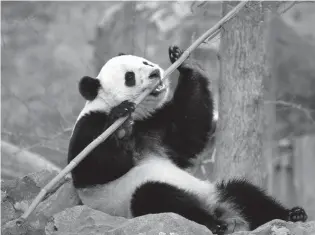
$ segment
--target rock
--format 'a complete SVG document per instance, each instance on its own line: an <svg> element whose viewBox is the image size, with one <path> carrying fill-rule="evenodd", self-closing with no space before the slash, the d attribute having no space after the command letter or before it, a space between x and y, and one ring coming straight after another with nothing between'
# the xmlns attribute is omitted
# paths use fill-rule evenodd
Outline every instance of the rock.
<svg viewBox="0 0 315 235"><path fill-rule="evenodd" d="M49 217L55 214L56 213L63 211L65 209L79 204L80 200L72 184L73 183L69 181L69 182L64 183L57 191L46 200L39 204L34 213L36 216L40 214Z"/></svg>
<svg viewBox="0 0 315 235"><path fill-rule="evenodd" d="M2 214L1 219L1 225L8 221L16 218L20 216L32 201L38 194L43 186L49 182L52 178L56 176L57 172L44 170L39 172L28 175L20 179L10 180L2 182L1 187L1 210Z"/></svg>
<svg viewBox="0 0 315 235"><path fill-rule="evenodd" d="M164 213L147 215L131 219L127 219L120 217L111 216L96 210L94 210L86 206L77 206L66 210L53 216L52 220L48 224L45 229L46 235L81 235L90 234L99 235L103 234L120 235L140 234L147 235L192 235L196 234L201 235L210 235L212 234L206 227L193 222L173 213ZM287 222L280 220L274 220L265 224L253 231L239 232L233 234L236 235L289 235L293 234L298 235L315 234L315 221L304 223L299 223Z"/></svg>
<svg viewBox="0 0 315 235"><path fill-rule="evenodd" d="M56 185L50 194L37 207L24 223L18 226L16 223L17 219L27 208L40 191L56 174L56 172L42 171L24 177L17 180L3 182L1 189L1 235L82 235L91 234L96 235L100 234L121 235L131 235L135 234L142 235L187 235L191 234L206 235L212 235L212 233L204 226L188 220L179 215L172 213L151 214L131 219L127 219L108 215L100 211L94 210L86 206L78 206L80 201L72 185L71 179L66 179ZM299 235L306 234L315 235L315 221L304 223L298 223L286 222L279 220L274 220L250 232L239 232L233 234L244 235L270 235L287 235L292 234Z"/></svg>
<svg viewBox="0 0 315 235"><path fill-rule="evenodd" d="M15 179L19 177L22 177L28 174L39 171L45 169L53 170L59 172L61 169L53 163L38 154L29 151L2 139L1 142L1 178L6 180L11 179Z"/></svg>
<svg viewBox="0 0 315 235"><path fill-rule="evenodd" d="M6 198L2 198L4 199L1 199L1 226L8 221L15 219L17 217L15 209L11 200L10 201L8 197L7 201ZM1 195L3 192L4 191L1 191Z"/></svg>
<svg viewBox="0 0 315 235"><path fill-rule="evenodd" d="M43 230L41 230L34 228L26 221L23 225L19 226L16 225L16 221L18 220L14 220L7 222L5 225L1 227L1 234L4 235L43 235L45 234Z"/></svg>
<svg viewBox="0 0 315 235"><path fill-rule="evenodd" d="M291 222L287 222L280 220L273 220L259 227L253 231L239 232L233 233L233 235L294 235L315 235L315 221L310 221L305 223L297 222L295 223Z"/></svg>
<svg viewBox="0 0 315 235"><path fill-rule="evenodd" d="M120 217L111 216L96 210L94 210L86 206L76 206L54 215L52 221L50 221L46 227L46 235L84 235L88 234L99 235L109 234L114 235L129 235L133 234L154 235L188 235L192 234L205 235L212 235L212 233L204 226L188 220L174 213L169 213L153 214L142 216L132 219L127 219Z"/></svg>
<svg viewBox="0 0 315 235"><path fill-rule="evenodd" d="M56 213L63 211L64 209L78 205L80 201L69 179L64 180L58 183L46 197L37 207L29 217L26 223L19 227L15 225L15 219L19 218L26 210L40 191L52 178L56 176L57 172L53 172L45 170L28 175L20 179L8 181L6 181L2 184L1 191L1 210L2 218L1 216L2 234L44 234L44 229L49 218Z"/></svg>

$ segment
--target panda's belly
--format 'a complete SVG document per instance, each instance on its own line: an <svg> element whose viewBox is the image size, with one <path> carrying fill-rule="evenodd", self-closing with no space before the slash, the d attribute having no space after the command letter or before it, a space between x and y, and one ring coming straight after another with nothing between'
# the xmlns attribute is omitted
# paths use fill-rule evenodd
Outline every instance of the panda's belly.
<svg viewBox="0 0 315 235"><path fill-rule="evenodd" d="M98 186L91 188L82 189L78 190L78 194L84 205L86 205L94 209L102 211L110 215L115 216L119 216L127 218L130 218L130 199L129 201L126 199L131 198L131 192L123 189L121 183L115 181L110 184Z"/></svg>
<svg viewBox="0 0 315 235"><path fill-rule="evenodd" d="M214 186L208 182L200 180L187 172L177 167L167 159L164 159L157 156L148 156L139 163L139 164L122 177L105 185L78 190L78 193L83 203L88 206L114 216L121 216L127 218L131 218L132 214L130 209L132 196L136 189L146 182L151 181L164 182L193 193L202 201L211 201L212 203L216 201L216 197L214 191L215 190Z"/></svg>

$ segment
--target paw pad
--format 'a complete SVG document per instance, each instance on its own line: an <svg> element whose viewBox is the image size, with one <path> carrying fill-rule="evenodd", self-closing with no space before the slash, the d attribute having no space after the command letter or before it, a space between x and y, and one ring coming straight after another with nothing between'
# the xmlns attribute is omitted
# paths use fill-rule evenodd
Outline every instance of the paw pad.
<svg viewBox="0 0 315 235"><path fill-rule="evenodd" d="M212 232L213 234L222 235L226 233L224 232L226 232L228 228L227 224L223 223L219 224L217 224L213 230Z"/></svg>
<svg viewBox="0 0 315 235"><path fill-rule="evenodd" d="M120 104L112 109L110 116L110 119L115 121L116 119L127 116L132 113L135 109L135 103L131 102L126 100L127 101L124 101Z"/></svg>
<svg viewBox="0 0 315 235"><path fill-rule="evenodd" d="M300 221L304 222L306 221L308 217L304 209L300 207L293 207L293 208L289 210L289 221L295 222Z"/></svg>
<svg viewBox="0 0 315 235"><path fill-rule="evenodd" d="M119 115L121 117L126 116L131 113L135 110L135 104L133 102L127 101L122 102L117 108L116 111Z"/></svg>
<svg viewBox="0 0 315 235"><path fill-rule="evenodd" d="M174 63L182 54L181 48L180 50L178 46L170 46L169 49L169 57L171 62Z"/></svg>

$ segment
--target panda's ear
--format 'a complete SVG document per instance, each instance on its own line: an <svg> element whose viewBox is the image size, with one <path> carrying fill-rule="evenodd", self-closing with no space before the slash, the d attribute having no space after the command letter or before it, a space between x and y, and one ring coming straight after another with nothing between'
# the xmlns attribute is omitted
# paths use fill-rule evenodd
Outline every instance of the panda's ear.
<svg viewBox="0 0 315 235"><path fill-rule="evenodd" d="M119 53L118 56L127 55L124 53Z"/></svg>
<svg viewBox="0 0 315 235"><path fill-rule="evenodd" d="M79 82L79 91L82 96L87 100L92 101L90 100L94 100L98 93L98 91L100 87L100 82L99 80L88 76L85 76L81 78Z"/></svg>

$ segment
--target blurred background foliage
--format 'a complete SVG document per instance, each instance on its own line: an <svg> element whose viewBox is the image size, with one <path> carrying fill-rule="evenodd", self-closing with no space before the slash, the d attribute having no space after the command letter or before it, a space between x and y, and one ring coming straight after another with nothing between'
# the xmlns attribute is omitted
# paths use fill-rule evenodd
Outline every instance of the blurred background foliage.
<svg viewBox="0 0 315 235"><path fill-rule="evenodd" d="M53 162L60 166L65 166L68 141L72 127L80 110L85 102L78 93L77 84L78 80L84 75L96 76L103 63L120 52L131 53L151 59L166 68L170 65L167 51L170 44L176 43L185 48L190 44L193 39L205 30L211 27L219 18L221 14L219 3L206 3L208 10L188 2L15 2L2 2L1 18L2 34L1 94L2 102L2 139L28 150L38 153ZM212 59L210 73L216 74L216 58L214 53Z"/></svg>
<svg viewBox="0 0 315 235"><path fill-rule="evenodd" d="M85 75L96 76L99 70L106 61L120 52L129 53L145 57L161 65L165 69L170 66L168 55L168 47L174 43L185 49L199 36L217 22L221 17L221 2L183 2L179 1L141 2L108 2L93 1L79 2L41 2L11 2L1 2L1 119L2 123L1 136L3 140L21 149L36 153L60 167L65 167L68 143L76 118L84 104L84 99L78 94L77 84L80 78ZM297 3L288 2L282 4L279 10L286 25L278 24L277 66L277 117L275 142L288 146L292 136L297 136L315 132L315 33L314 29L315 15L315 4L309 2ZM220 36L203 44L190 55L197 59L204 67L211 78L215 97L217 101L217 83L219 67L217 53ZM2 178L12 178L27 172L17 162L13 162L12 152L4 151L2 145ZM175 85L177 72L171 75ZM208 170L213 166L207 164ZM16 151L16 156L22 151Z"/></svg>

